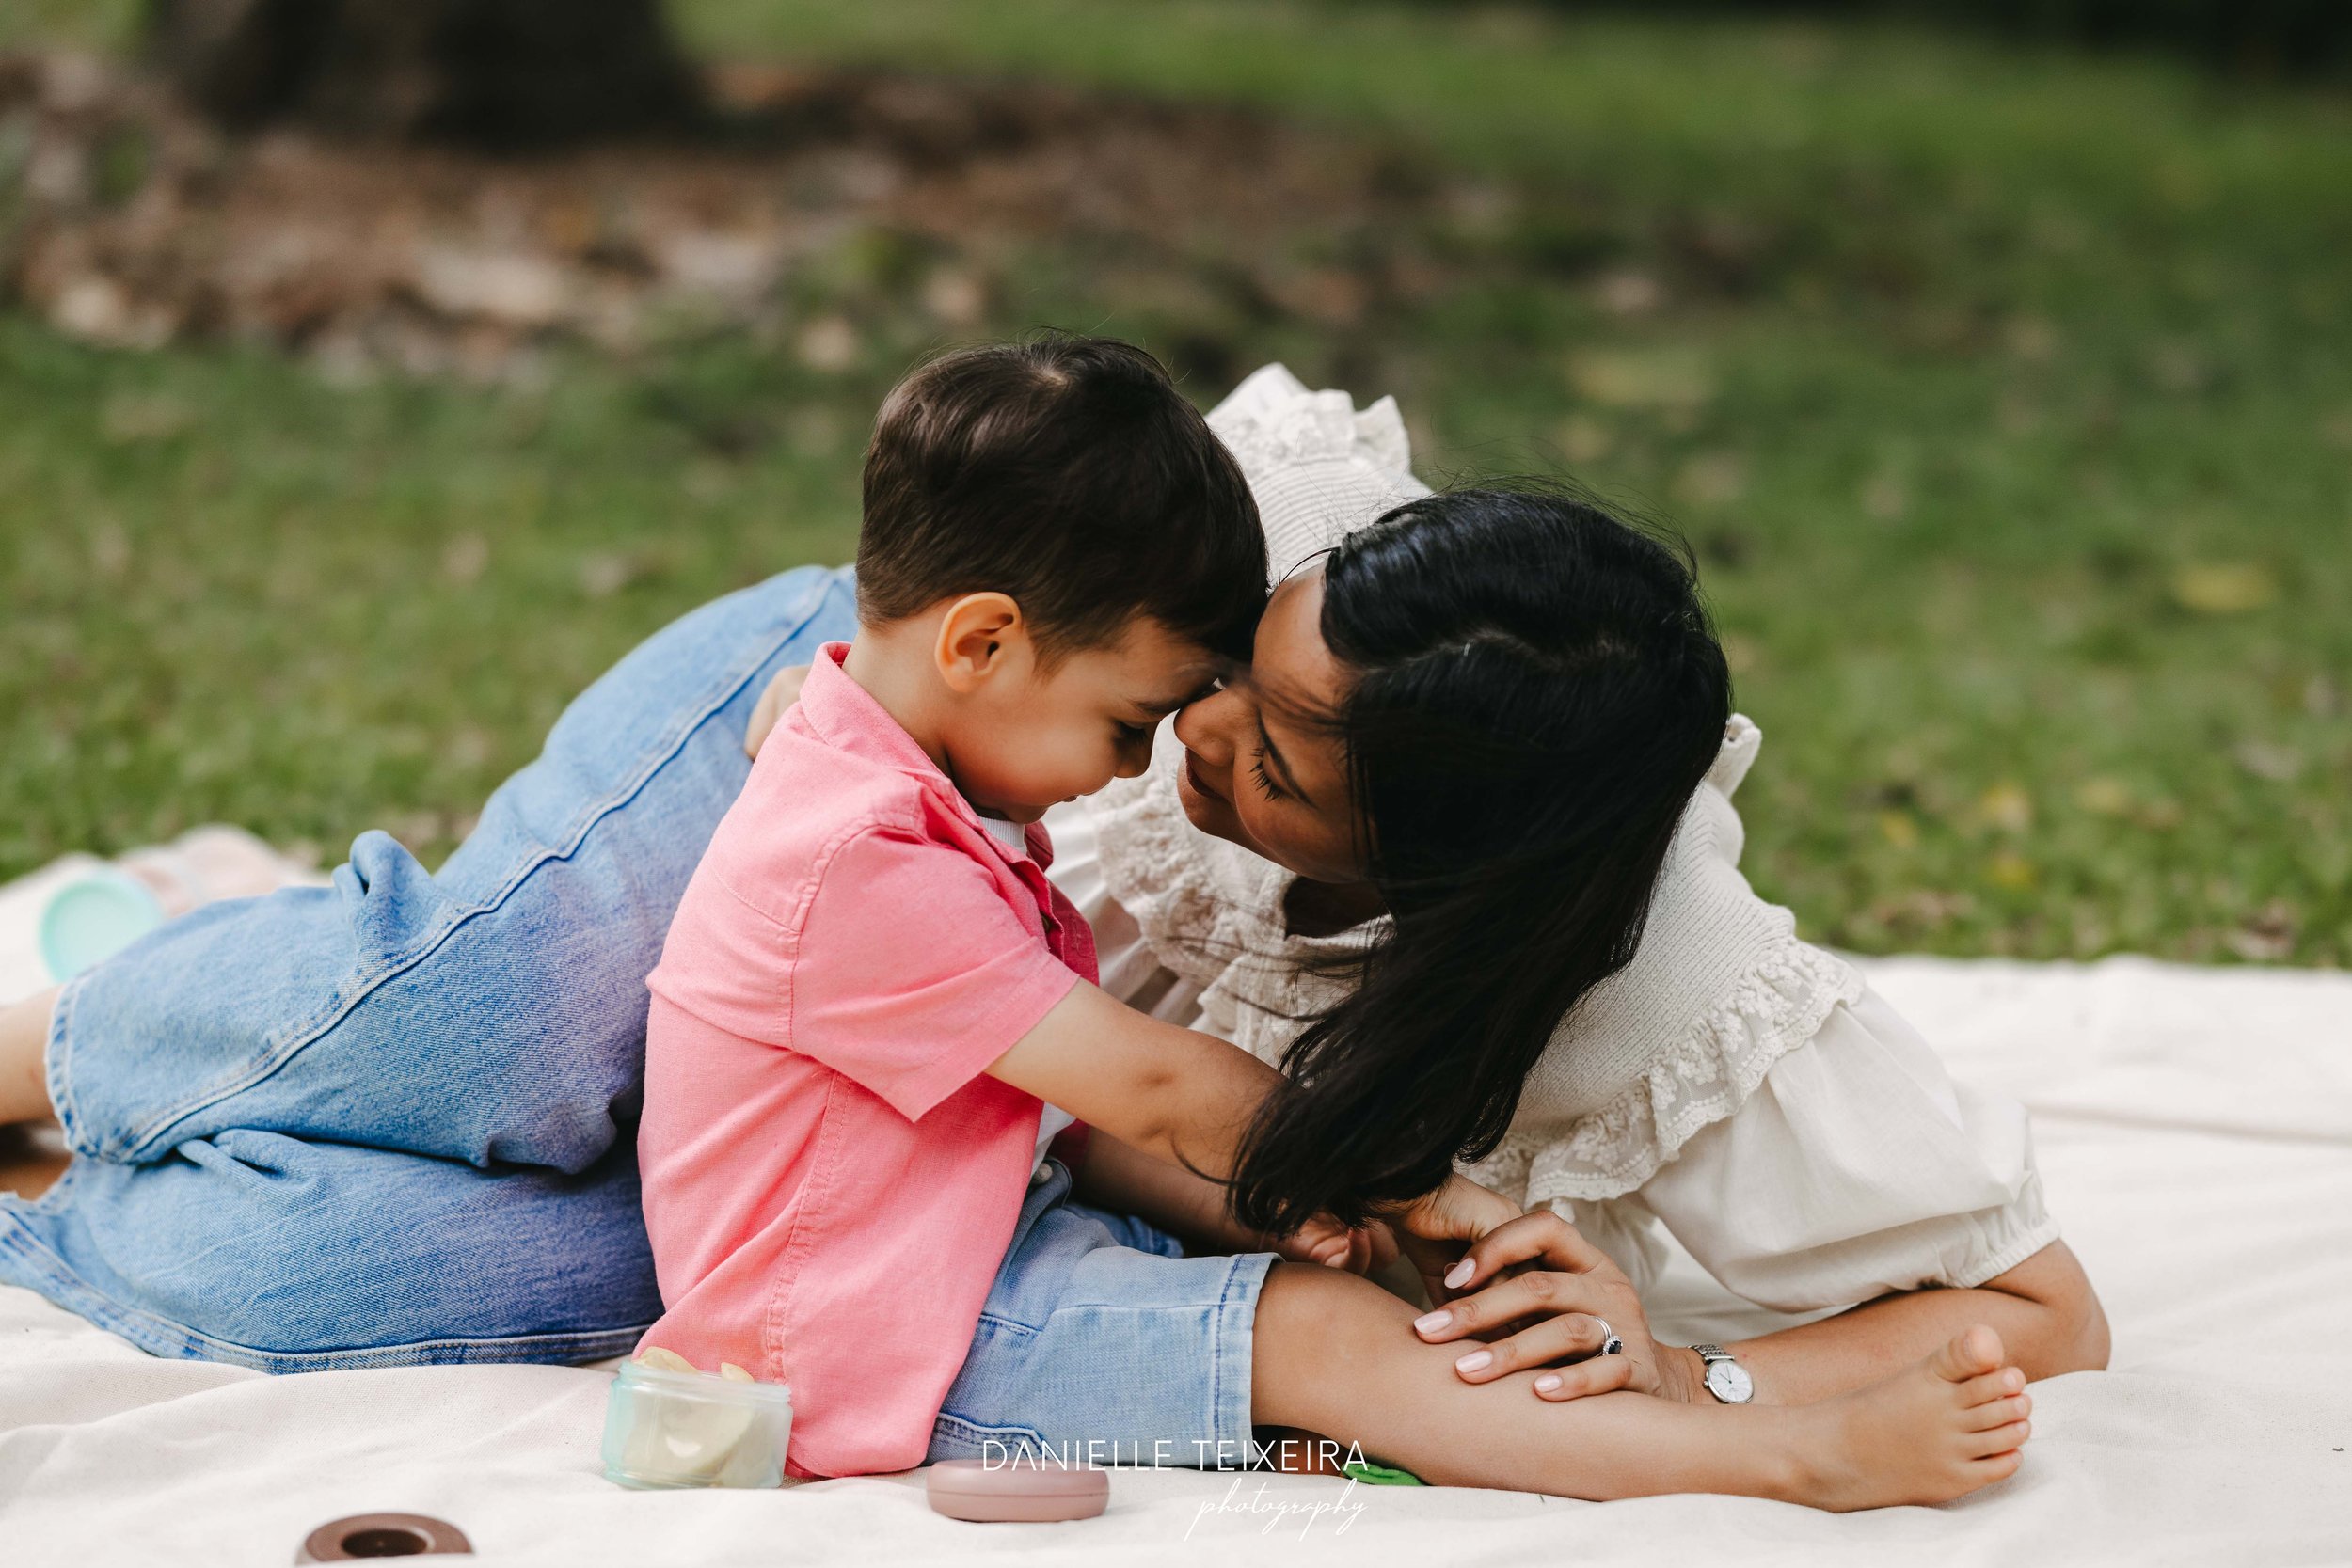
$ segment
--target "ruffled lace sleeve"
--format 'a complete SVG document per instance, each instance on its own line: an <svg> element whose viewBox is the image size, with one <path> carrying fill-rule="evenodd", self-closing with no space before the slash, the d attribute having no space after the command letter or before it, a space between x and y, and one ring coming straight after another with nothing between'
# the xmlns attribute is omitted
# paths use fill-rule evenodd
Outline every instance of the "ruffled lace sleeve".
<svg viewBox="0 0 2352 1568"><path fill-rule="evenodd" d="M1259 506L1268 541L1270 569L1276 579L1395 506L1431 494L1411 473L1409 438L1393 398L1384 397L1359 411L1344 390L1311 391L1281 364L1268 364L1251 374L1206 417L1211 427L1235 455Z"/></svg>
<svg viewBox="0 0 2352 1568"><path fill-rule="evenodd" d="M1641 1189L1685 1154L1686 1147L1708 1128L1740 1113L1783 1059L1811 1040L1840 1006L1863 993L1859 974L1841 958L1792 938L1764 954L1671 1044L1647 1057L1629 1083L1557 1135L1545 1137L1534 1117L1528 1123L1524 1200L1532 1204L1561 1198L1596 1199ZM1540 1095L1546 1063L1530 1079L1531 1091Z"/></svg>
<svg viewBox="0 0 2352 1568"><path fill-rule="evenodd" d="M2020 1263L2058 1238L2058 1225L2046 1208L2026 1114L2016 1102L1952 1081L1927 1041L1890 1005L1866 988L1855 1001L1834 1007L1811 1040L1777 1059L1736 1114L1697 1131L1639 1190L1637 1200L1724 1287L1761 1306L1788 1312L1843 1306L1924 1286L1976 1287Z"/></svg>

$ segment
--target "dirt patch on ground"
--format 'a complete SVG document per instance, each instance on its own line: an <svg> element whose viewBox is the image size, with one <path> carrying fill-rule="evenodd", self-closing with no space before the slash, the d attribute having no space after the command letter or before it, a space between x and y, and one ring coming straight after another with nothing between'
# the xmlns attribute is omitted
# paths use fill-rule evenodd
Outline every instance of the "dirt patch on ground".
<svg viewBox="0 0 2352 1568"><path fill-rule="evenodd" d="M196 338L259 341L314 356L330 371L503 375L539 345L572 339L627 352L675 332L755 327L781 334L818 367L855 355L855 332L825 301L845 272L892 289L950 334L995 318L1025 256L1048 243L1153 296L1206 300L1202 312L1256 320L1290 314L1342 331L1440 280L1419 214L1476 201L1406 155L1234 110L1155 103L1039 86L861 72L741 70L720 72L714 87L736 130L690 144L629 145L517 159L434 147L348 145L286 132L230 139L187 114L152 82L84 56L0 56L0 289L77 339L137 347Z"/></svg>

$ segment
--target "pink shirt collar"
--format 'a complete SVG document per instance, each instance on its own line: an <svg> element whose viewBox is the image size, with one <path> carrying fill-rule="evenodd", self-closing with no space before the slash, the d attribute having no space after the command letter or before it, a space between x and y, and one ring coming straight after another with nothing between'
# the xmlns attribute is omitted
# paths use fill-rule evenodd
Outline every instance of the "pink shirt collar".
<svg viewBox="0 0 2352 1568"><path fill-rule="evenodd" d="M989 830L977 811L909 734L874 697L846 673L844 663L850 643L831 642L820 646L798 699L803 721L819 740L837 751L886 764L922 782L947 804L949 810L1010 863L1021 859L1004 840ZM1029 858L1041 869L1052 863L1051 841L1041 824L1030 823L1023 831Z"/></svg>

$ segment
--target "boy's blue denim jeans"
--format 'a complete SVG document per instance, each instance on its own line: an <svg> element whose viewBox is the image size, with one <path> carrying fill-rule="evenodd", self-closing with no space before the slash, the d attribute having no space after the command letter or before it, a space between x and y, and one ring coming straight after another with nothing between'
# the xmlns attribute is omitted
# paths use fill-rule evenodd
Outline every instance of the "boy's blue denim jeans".
<svg viewBox="0 0 2352 1568"><path fill-rule="evenodd" d="M634 1144L650 972L690 874L747 775L743 727L769 677L855 630L850 573L806 567L709 604L658 633L571 704L537 760L500 787L470 837L437 874L381 832L360 835L331 886L200 908L72 983L60 998L48 1048L49 1085L74 1158L56 1186L36 1202L0 1196L0 1281L27 1287L155 1354L231 1361L274 1371L474 1360L573 1362L626 1353L660 1309L639 1206Z"/></svg>

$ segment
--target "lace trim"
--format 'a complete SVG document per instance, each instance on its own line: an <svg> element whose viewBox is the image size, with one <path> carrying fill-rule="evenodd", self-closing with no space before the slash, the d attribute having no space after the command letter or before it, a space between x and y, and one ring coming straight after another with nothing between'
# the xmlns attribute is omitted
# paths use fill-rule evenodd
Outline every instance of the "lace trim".
<svg viewBox="0 0 2352 1568"><path fill-rule="evenodd" d="M1523 1162L1527 1176L1522 1201L1531 1206L1564 1197L1590 1201L1618 1196L1643 1186L1696 1132L1741 1109L1777 1060L1814 1038L1833 1007L1859 1000L1864 989L1863 977L1850 964L1820 949L1792 939L1758 966L1677 1046L1654 1058L1637 1080L1605 1107L1573 1121L1565 1137L1512 1137L1480 1166L1503 1171Z"/></svg>
<svg viewBox="0 0 2352 1568"><path fill-rule="evenodd" d="M1534 1156L1544 1144L1541 1138L1506 1134L1502 1143L1486 1159L1475 1162L1457 1162L1457 1169L1470 1179L1504 1195L1522 1195L1520 1200L1530 1208L1538 1200L1525 1197Z"/></svg>
<svg viewBox="0 0 2352 1568"><path fill-rule="evenodd" d="M1344 390L1310 391L1279 364L1261 368L1206 418L1239 463L1258 503L1268 544L1270 568L1279 578L1396 505L1430 493L1410 472L1410 438L1393 399L1385 397L1359 411Z"/></svg>
<svg viewBox="0 0 2352 1568"><path fill-rule="evenodd" d="M1250 475L1263 480L1267 470L1298 464L1341 461L1363 464L1391 483L1409 482L1409 438L1394 399L1386 396L1359 411L1344 391L1311 392L1304 390L1236 407L1211 420L1215 430Z"/></svg>

